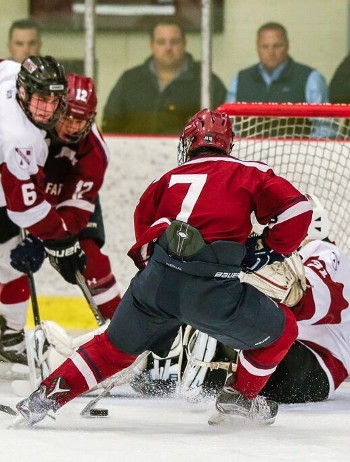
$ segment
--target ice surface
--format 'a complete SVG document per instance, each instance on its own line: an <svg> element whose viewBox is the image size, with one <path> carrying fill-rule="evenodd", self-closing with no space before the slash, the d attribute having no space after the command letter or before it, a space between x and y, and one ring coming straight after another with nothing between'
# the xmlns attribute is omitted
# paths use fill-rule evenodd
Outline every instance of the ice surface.
<svg viewBox="0 0 350 462"><path fill-rule="evenodd" d="M350 461L350 382L342 384L333 399L326 402L303 405L282 405L274 425L263 427L239 421L235 424L217 427L208 426L207 419L213 413L214 401L197 404L192 404L180 399L157 399L130 397L105 398L99 407L109 408L108 418L82 418L80 412L90 398L78 398L61 409L56 415L56 421L47 418L31 429L8 429L14 417L0 412L1 460L12 462L71 462L107 461L124 462L230 462L271 462L276 461L311 462ZM13 406L21 399L13 395L8 379L0 382L0 403Z"/></svg>

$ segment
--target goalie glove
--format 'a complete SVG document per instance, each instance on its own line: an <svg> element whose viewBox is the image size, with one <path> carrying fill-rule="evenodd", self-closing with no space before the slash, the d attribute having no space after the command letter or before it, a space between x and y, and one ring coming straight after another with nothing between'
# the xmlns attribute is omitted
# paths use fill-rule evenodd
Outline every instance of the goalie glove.
<svg viewBox="0 0 350 462"><path fill-rule="evenodd" d="M290 307L297 305L304 294L307 286L306 282L304 265L298 252L294 252L291 256L287 258L282 262L276 262L266 266L258 271L251 273L240 272L240 278L241 282L248 283L252 285L259 290L277 302L282 303Z"/></svg>
<svg viewBox="0 0 350 462"><path fill-rule="evenodd" d="M66 281L72 284L77 284L76 279L76 271L84 272L86 265L86 256L80 245L78 238L75 236L69 236L69 237L62 239L44 241L45 250L48 255L50 263L62 276Z"/></svg>
<svg viewBox="0 0 350 462"><path fill-rule="evenodd" d="M248 238L246 244L246 255L242 263L242 268L244 272L252 272L257 271L267 265L270 265L275 262L282 262L288 255L280 254L269 248L269 247L266 243L263 235L258 236L253 236Z"/></svg>

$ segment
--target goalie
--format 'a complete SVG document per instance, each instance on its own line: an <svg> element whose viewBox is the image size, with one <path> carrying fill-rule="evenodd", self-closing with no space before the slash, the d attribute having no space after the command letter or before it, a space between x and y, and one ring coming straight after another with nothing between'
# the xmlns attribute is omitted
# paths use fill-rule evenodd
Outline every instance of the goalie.
<svg viewBox="0 0 350 462"><path fill-rule="evenodd" d="M289 306L297 320L299 330L298 337L283 360L279 364L260 394L281 403L300 403L321 401L330 398L341 384L350 374L350 286L350 262L347 256L333 243L328 240L329 224L327 215L316 196L308 196L313 204L313 219L309 229L307 239L299 250L300 259L297 253L282 263L274 263L255 273L241 275L241 280L254 286L276 300ZM188 361L186 367L182 367L180 392L190 400L197 400L207 396L216 395L224 383L231 363L236 364L239 352L229 349L207 335L198 331L187 329L184 342ZM163 369L158 367L160 375L154 367L134 379L132 385L139 392L157 394L174 389L176 385L171 384ZM165 359L154 359L149 362L150 366L156 361L164 363ZM167 386L160 380L160 376L167 380ZM170 361L175 362L174 353Z"/></svg>

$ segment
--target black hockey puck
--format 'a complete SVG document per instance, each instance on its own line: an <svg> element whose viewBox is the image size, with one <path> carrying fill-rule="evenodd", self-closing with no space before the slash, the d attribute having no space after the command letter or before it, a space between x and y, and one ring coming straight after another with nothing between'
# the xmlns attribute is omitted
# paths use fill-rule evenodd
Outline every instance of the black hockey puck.
<svg viewBox="0 0 350 462"><path fill-rule="evenodd" d="M89 413L90 413L90 416L99 417L104 417L108 416L108 409L99 409L95 408L97 409L91 409Z"/></svg>

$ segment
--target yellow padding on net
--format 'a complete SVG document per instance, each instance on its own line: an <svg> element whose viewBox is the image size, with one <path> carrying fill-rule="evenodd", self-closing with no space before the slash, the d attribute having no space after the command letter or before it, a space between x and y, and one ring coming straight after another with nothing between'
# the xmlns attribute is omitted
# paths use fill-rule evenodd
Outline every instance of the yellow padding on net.
<svg viewBox="0 0 350 462"><path fill-rule="evenodd" d="M97 323L84 297L70 297L38 296L38 301L40 316L41 320L54 320L64 328L79 329L86 329L88 330L97 328ZM27 322L27 327L34 327L32 308L31 305L29 308Z"/></svg>

